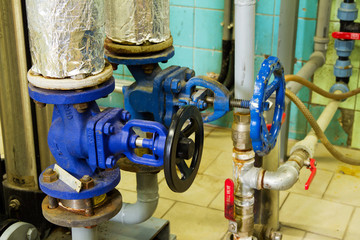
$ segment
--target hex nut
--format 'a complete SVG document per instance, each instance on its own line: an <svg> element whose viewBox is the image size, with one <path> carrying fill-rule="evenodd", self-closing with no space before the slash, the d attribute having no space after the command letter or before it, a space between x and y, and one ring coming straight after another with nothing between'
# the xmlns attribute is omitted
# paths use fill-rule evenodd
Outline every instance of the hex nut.
<svg viewBox="0 0 360 240"><path fill-rule="evenodd" d="M47 183L49 183L54 182L58 180L58 173L53 170L54 169L49 168L48 170L47 168L43 174L43 181Z"/></svg>
<svg viewBox="0 0 360 240"><path fill-rule="evenodd" d="M92 178L88 175L84 175L80 180L82 184L82 189L90 189L94 187L95 186L95 182L94 182L93 178Z"/></svg>
<svg viewBox="0 0 360 240"><path fill-rule="evenodd" d="M75 104L72 106L80 113L84 113L88 108L88 104L86 101L85 103L81 103Z"/></svg>

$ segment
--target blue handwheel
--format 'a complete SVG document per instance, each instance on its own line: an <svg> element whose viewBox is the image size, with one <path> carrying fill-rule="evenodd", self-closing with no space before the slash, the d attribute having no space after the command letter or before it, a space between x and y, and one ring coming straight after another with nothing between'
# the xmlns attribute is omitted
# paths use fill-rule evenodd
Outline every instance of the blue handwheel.
<svg viewBox="0 0 360 240"><path fill-rule="evenodd" d="M254 151L260 156L263 156L267 154L275 147L277 139L281 126L281 122L285 104L285 86L284 71L282 65L277 57L272 57L272 56L266 59L265 59L256 78L254 92L253 96L250 102L250 113L251 117L250 134ZM270 131L268 131L264 116L264 111L268 110L268 106L267 99L272 95L275 90L276 92L276 99L273 119ZM269 81L272 74L274 74L274 79L269 85Z"/></svg>

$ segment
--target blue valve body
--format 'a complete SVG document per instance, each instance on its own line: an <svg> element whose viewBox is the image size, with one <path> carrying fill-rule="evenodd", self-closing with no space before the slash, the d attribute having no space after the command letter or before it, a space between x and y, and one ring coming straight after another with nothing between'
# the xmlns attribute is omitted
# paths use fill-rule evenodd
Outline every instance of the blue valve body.
<svg viewBox="0 0 360 240"><path fill-rule="evenodd" d="M253 149L259 156L263 156L267 154L275 147L277 139L281 126L281 122L285 104L285 87L284 70L278 58L274 57L270 57L265 59L256 78L254 92L253 96L250 102L250 113L251 117L250 132L250 136L252 140ZM276 90L276 101L274 107L274 113L271 130L268 132L264 116L264 112L266 109L266 101ZM274 79L269 85L270 78L273 73L274 75Z"/></svg>

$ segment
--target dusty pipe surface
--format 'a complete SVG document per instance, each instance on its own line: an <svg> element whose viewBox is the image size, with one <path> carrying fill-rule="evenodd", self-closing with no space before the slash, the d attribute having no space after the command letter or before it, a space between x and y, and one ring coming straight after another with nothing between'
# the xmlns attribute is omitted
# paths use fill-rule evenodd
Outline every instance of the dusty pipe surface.
<svg viewBox="0 0 360 240"><path fill-rule="evenodd" d="M105 39L104 26L104 0L53 0L49 1L43 0L26 0L27 13L31 54L33 63L32 70L36 73L47 77L58 78L62 78L71 77L79 75L94 75L99 73L103 70L105 65L103 44Z"/></svg>
<svg viewBox="0 0 360 240"><path fill-rule="evenodd" d="M342 101L331 100L323 111L319 118L318 117L317 122L320 127L324 132L328 126L333 118L333 117L338 109L341 102ZM302 149L308 152L309 156L312 157L314 156L315 152L316 145L318 141L318 138L315 133L313 129L311 129L311 130L306 137L306 138L299 142L295 144L293 148L291 149L291 153L299 149ZM337 93L342 93L342 92L338 90L334 92Z"/></svg>
<svg viewBox="0 0 360 240"><path fill-rule="evenodd" d="M98 240L98 232L97 227L92 227L94 228L71 228L72 240L78 240L82 239L91 240Z"/></svg>
<svg viewBox="0 0 360 240"><path fill-rule="evenodd" d="M235 0L235 30L235 85L235 90L234 92L236 100L237 99L251 100L254 88L254 65L255 43L255 0ZM249 113L249 109L235 109L236 112L245 113Z"/></svg>
<svg viewBox="0 0 360 240"><path fill-rule="evenodd" d="M127 203L123 203L123 206L120 211L115 217L110 220L111 221L119 222L125 224L136 224L141 223L147 220L152 216L156 209L158 202L159 197L158 190L157 173L137 173L136 177L137 181L137 202L133 204Z"/></svg>
<svg viewBox="0 0 360 240"><path fill-rule="evenodd" d="M105 0L106 20L105 31L107 37L113 41L124 44L133 44L140 45L147 42L154 43L160 43L170 38L170 19L169 17L170 13L169 0L144 0L140 1L136 0Z"/></svg>

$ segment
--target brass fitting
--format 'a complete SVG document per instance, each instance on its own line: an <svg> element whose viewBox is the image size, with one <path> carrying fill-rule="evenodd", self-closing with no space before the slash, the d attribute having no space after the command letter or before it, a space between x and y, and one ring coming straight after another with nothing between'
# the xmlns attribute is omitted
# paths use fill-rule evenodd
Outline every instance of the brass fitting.
<svg viewBox="0 0 360 240"><path fill-rule="evenodd" d="M250 115L248 114L234 113L234 120L232 126L232 135L233 145L236 149L241 151L250 150L252 149L252 144L250 136Z"/></svg>

